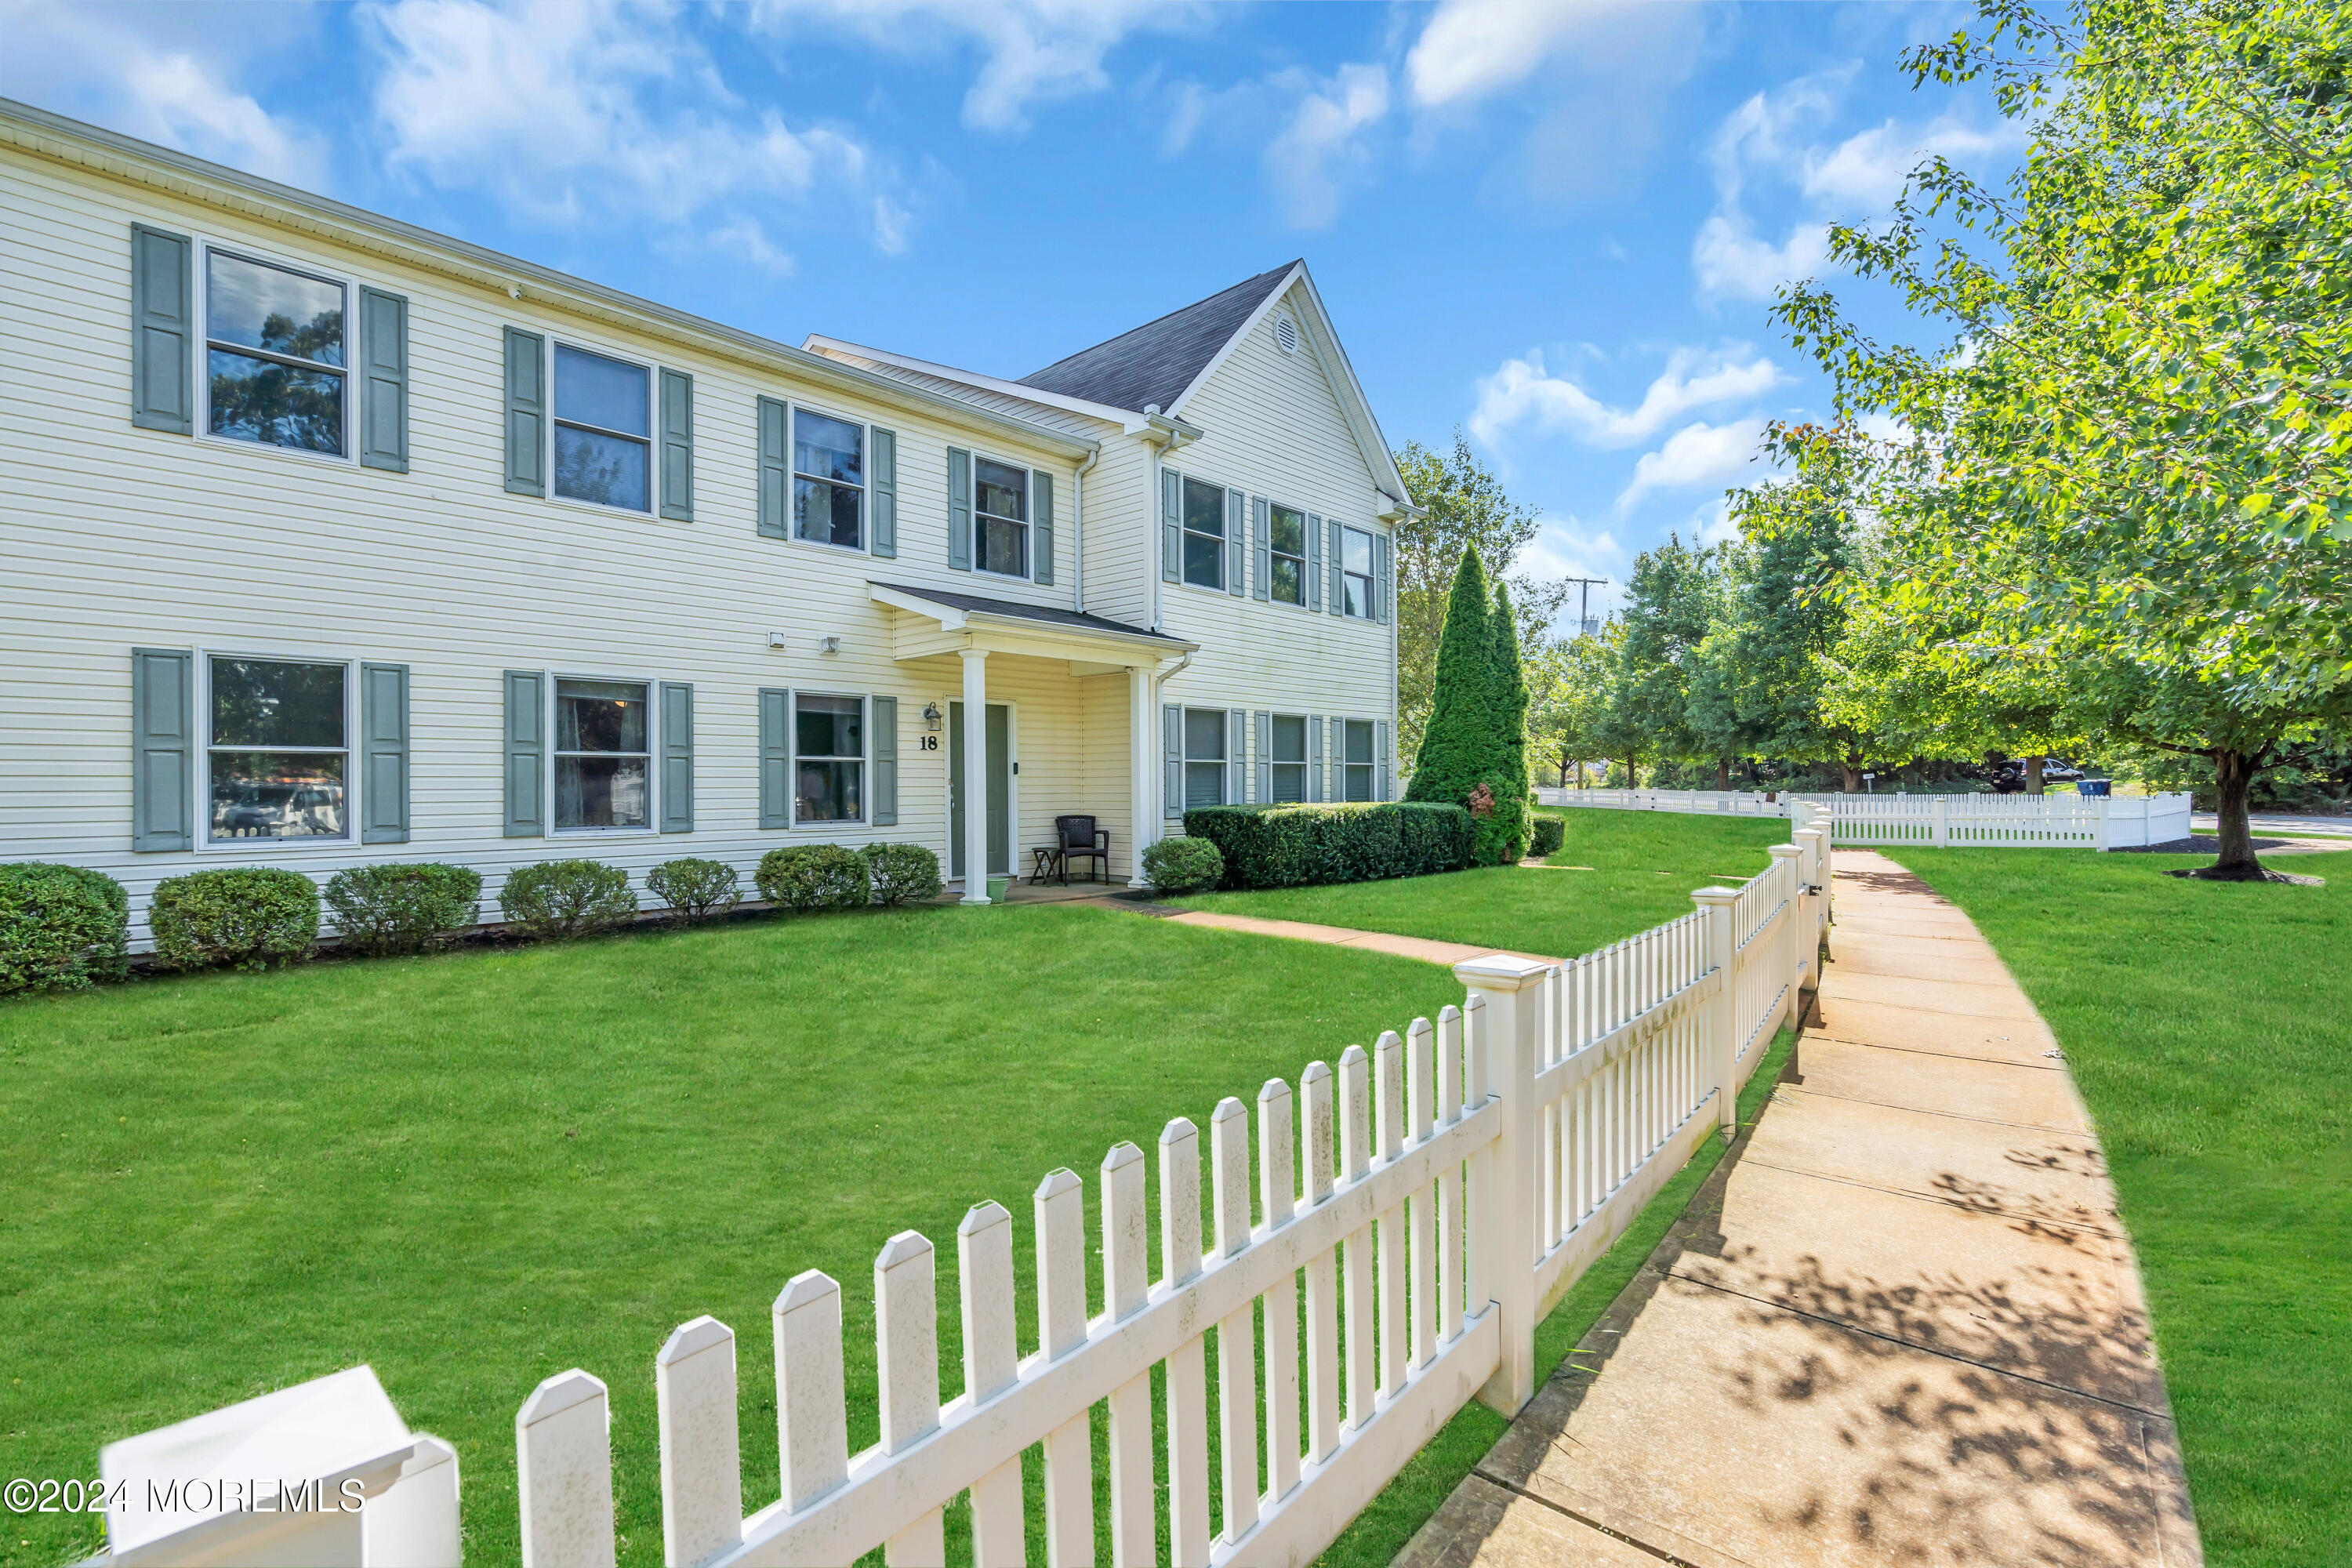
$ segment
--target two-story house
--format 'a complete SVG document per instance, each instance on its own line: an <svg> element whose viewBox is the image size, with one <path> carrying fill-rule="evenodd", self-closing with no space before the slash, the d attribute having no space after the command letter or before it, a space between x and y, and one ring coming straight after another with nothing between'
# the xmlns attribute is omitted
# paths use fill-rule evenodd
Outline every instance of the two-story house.
<svg viewBox="0 0 2352 1568"><path fill-rule="evenodd" d="M434 233L19 105L0 103L0 858L89 865L125 881L140 916L158 879L204 867L268 863L314 875L392 858L456 861L498 882L514 866L580 855L643 870L688 853L749 868L779 844L906 840L933 847L956 879L978 842L990 874L1023 874L1064 813L1096 816L1123 879L1190 804L1388 799L1396 679L1388 529L1408 511L1403 484L1303 262L1275 268L1015 381L818 336L782 344Z"/></svg>

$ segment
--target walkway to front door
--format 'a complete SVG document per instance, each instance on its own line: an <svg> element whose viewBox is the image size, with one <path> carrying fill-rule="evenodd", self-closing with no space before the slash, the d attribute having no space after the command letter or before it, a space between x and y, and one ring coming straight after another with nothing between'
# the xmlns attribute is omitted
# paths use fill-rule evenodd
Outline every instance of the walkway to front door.
<svg viewBox="0 0 2352 1568"><path fill-rule="evenodd" d="M1011 713L1008 704L988 703L985 708L987 759L987 873L997 876L1010 876L1012 868L1013 774ZM965 875L965 817L962 805L965 765L964 703L950 702L950 816L951 837L950 877L960 879Z"/></svg>

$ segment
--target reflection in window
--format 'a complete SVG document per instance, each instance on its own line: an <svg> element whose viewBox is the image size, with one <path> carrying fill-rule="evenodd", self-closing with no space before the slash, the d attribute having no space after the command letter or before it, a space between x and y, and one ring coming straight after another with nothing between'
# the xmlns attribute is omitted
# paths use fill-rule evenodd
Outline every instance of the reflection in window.
<svg viewBox="0 0 2352 1568"><path fill-rule="evenodd" d="M1302 606L1306 604L1307 540L1307 520L1305 514L1289 507L1276 505L1271 508L1271 597L1276 601Z"/></svg>
<svg viewBox="0 0 2352 1568"><path fill-rule="evenodd" d="M555 693L555 826L559 829L643 828L648 826L648 686L641 682L558 679Z"/></svg>
<svg viewBox="0 0 2352 1568"><path fill-rule="evenodd" d="M1028 576L1028 470L982 458L976 461L975 563L980 570L1023 577Z"/></svg>
<svg viewBox="0 0 2352 1568"><path fill-rule="evenodd" d="M796 821L803 822L853 822L862 819L861 794L863 757L862 701L859 698L797 695L794 734L797 777Z"/></svg>
<svg viewBox="0 0 2352 1568"><path fill-rule="evenodd" d="M221 252L207 252L205 274L208 431L213 435L340 456L344 448L344 401L346 395L345 306L344 285Z"/></svg>
<svg viewBox="0 0 2352 1568"><path fill-rule="evenodd" d="M1182 556L1182 580L1188 584L1220 590L1224 589L1224 490L1187 477L1181 483Z"/></svg>
<svg viewBox="0 0 2352 1568"><path fill-rule="evenodd" d="M649 372L645 368L558 343L554 351L554 492L560 497L643 511L650 508Z"/></svg>
<svg viewBox="0 0 2352 1568"><path fill-rule="evenodd" d="M1271 772L1272 799L1277 803L1296 803L1307 800L1307 722L1305 716L1276 714L1271 719Z"/></svg>
<svg viewBox="0 0 2352 1568"><path fill-rule="evenodd" d="M1184 807L1224 805L1226 743L1226 714L1223 710L1187 709L1183 712L1184 767Z"/></svg>
<svg viewBox="0 0 2352 1568"><path fill-rule="evenodd" d="M1369 802L1374 800L1374 727L1372 721L1349 720L1344 725L1343 774L1344 798L1351 802Z"/></svg>
<svg viewBox="0 0 2352 1568"><path fill-rule="evenodd" d="M793 412L793 498L794 534L797 538L856 549L862 548L864 426L795 408Z"/></svg>
<svg viewBox="0 0 2352 1568"><path fill-rule="evenodd" d="M1342 529L1342 554L1341 558L1344 614L1349 616L1370 619L1373 616L1372 536L1370 532L1351 528Z"/></svg>
<svg viewBox="0 0 2352 1568"><path fill-rule="evenodd" d="M346 667L340 663L306 663L215 657L210 661L209 837L215 840L254 838L338 838L347 837L345 698Z"/></svg>

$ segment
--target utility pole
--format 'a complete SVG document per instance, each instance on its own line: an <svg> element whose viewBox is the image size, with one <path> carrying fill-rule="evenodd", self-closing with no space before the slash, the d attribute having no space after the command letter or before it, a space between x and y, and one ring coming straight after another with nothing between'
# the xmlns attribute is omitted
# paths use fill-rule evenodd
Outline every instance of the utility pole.
<svg viewBox="0 0 2352 1568"><path fill-rule="evenodd" d="M1610 580L1580 577L1570 577L1562 581L1580 585L1580 635L1590 635L1591 629L1589 614L1589 599L1590 588L1594 585L1607 585Z"/></svg>

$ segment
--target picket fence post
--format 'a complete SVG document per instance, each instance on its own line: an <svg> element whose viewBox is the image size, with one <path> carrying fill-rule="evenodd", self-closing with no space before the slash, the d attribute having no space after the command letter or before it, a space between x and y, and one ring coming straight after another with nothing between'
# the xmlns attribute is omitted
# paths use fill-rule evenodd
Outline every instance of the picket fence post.
<svg viewBox="0 0 2352 1568"><path fill-rule="evenodd" d="M1781 946L1788 993L1786 1017L1792 1027L1801 1025L1802 1009L1800 996L1804 968L1801 931L1804 912L1804 848L1792 842L1769 847L1775 868L1783 880L1787 905L1787 931Z"/></svg>
<svg viewBox="0 0 2352 1568"><path fill-rule="evenodd" d="M1541 985L1550 970L1542 963L1495 953L1459 963L1454 972L1481 1008L1490 1090L1502 1100L1501 1130L1491 1154L1478 1219L1491 1222L1493 1246L1481 1247L1486 1287L1500 1316L1498 1368L1476 1396L1507 1417L1523 1408L1534 1393L1535 1268L1540 1255L1536 1222L1538 1143L1534 1091Z"/></svg>
<svg viewBox="0 0 2352 1568"><path fill-rule="evenodd" d="M1948 801L1947 796L1939 795L1933 797L1933 847L1938 848L1948 847L1949 843L1948 826Z"/></svg>
<svg viewBox="0 0 2352 1568"><path fill-rule="evenodd" d="M525 1568L610 1568L615 1560L609 1437L609 1396L606 1384L576 1367L541 1381L517 1414L517 1440L521 1561Z"/></svg>
<svg viewBox="0 0 2352 1568"><path fill-rule="evenodd" d="M1738 956L1733 909L1738 895L1737 889L1715 886L1694 890L1693 900L1705 913L1706 965L1720 973L1720 986L1706 1005L1710 1071L1717 1089L1719 1131L1727 1144L1736 1137L1738 1125L1738 1036L1736 975Z"/></svg>
<svg viewBox="0 0 2352 1568"><path fill-rule="evenodd" d="M1800 829L1791 836L1806 851L1801 865L1805 887L1802 900L1804 917L1799 934L1801 973L1809 974L1817 993L1821 983L1820 956L1826 900L1828 834L1817 826Z"/></svg>

